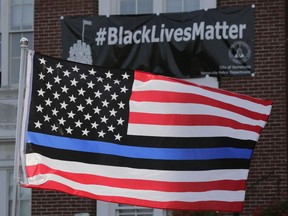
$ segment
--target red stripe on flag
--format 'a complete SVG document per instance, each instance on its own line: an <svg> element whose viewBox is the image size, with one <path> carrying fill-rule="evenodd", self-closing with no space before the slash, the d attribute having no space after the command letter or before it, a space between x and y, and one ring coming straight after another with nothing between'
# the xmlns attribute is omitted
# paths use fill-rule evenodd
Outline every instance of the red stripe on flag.
<svg viewBox="0 0 288 216"><path fill-rule="evenodd" d="M262 127L239 123L237 121L226 118L216 116L202 115L197 115L175 114L158 114L144 113L130 112L129 117L129 123L140 124L164 125L185 126L222 126L237 129L247 130L252 131L259 133L262 131Z"/></svg>
<svg viewBox="0 0 288 216"><path fill-rule="evenodd" d="M32 177L36 175L43 174L52 174L60 176L82 184L88 184L105 186L119 188L126 188L138 190L150 190L170 192L201 192L213 190L231 190L229 191L245 190L246 186L246 180L222 180L206 182L170 182L158 181L135 179L121 179L102 176L97 175L87 174L72 173L59 170L55 170L43 164L38 164L40 165L28 166L26 168L28 177Z"/></svg>
<svg viewBox="0 0 288 216"><path fill-rule="evenodd" d="M132 205L141 206L152 208L180 210L190 210L199 211L203 210L207 211L211 210L212 211L235 212L241 212L243 209L244 202L239 202L241 201L236 202L214 201L206 201L184 202L176 201L162 202L150 200L147 200L132 198L117 196L108 196L98 195L81 190L78 190L61 183L53 181L48 181L40 185L23 185L21 186L26 187L40 189L55 190L67 193L74 195L97 200L101 200L109 202L120 203Z"/></svg>

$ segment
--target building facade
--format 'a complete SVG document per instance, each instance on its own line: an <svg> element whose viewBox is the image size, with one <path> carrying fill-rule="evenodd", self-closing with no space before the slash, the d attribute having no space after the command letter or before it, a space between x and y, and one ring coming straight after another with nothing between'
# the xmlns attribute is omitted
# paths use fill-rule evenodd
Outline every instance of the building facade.
<svg viewBox="0 0 288 216"><path fill-rule="evenodd" d="M244 211L240 215L253 215L254 211L266 206L278 199L287 198L287 95L288 49L288 21L288 3L284 0L180 0L66 0L59 1L51 0L0 0L1 36L1 50L0 55L1 63L0 113L0 215L10 215L12 203L13 167L17 104L17 87L20 52L19 43L21 36L29 38L29 47L41 53L55 57L61 57L61 16L129 14L175 12L189 11L209 8L245 5L255 4L254 60L255 70L255 77L222 77L211 82L223 89L241 93L265 99L272 99L274 103L271 116L264 130L256 147L252 161L248 180L245 206ZM109 216L121 215L126 216L143 215L152 216L170 214L181 216L190 214L183 212L165 212L161 210L149 209L124 205L112 204L73 196L54 191L21 189L19 199L21 216L48 215Z"/></svg>

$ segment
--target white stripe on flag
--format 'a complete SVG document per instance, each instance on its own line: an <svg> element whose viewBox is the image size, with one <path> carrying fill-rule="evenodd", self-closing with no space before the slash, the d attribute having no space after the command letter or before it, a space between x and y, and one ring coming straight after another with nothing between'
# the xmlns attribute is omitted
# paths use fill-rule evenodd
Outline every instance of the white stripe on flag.
<svg viewBox="0 0 288 216"><path fill-rule="evenodd" d="M127 134L130 135L146 136L163 137L227 137L234 138L242 140L250 140L257 141L259 138L259 134L255 132L245 130L235 129L229 127L213 126L182 126L160 125L153 125L137 124L129 123L128 128Z"/></svg>

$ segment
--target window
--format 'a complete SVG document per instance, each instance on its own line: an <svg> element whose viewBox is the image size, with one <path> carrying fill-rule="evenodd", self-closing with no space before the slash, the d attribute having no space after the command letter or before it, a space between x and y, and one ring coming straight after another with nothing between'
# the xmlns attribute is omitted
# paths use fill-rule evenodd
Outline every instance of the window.
<svg viewBox="0 0 288 216"><path fill-rule="evenodd" d="M17 207L18 208L17 212L17 216L30 216L31 214L31 189L20 187L18 184L18 189L19 193L17 198L19 203ZM14 190L13 179L13 170L10 170L6 173L8 174L9 182L9 215L12 215L13 197Z"/></svg>
<svg viewBox="0 0 288 216"><path fill-rule="evenodd" d="M153 13L176 12L181 12L192 11L201 9L216 8L216 0L176 0L99 0L99 15L127 14L138 14ZM97 201L97 215L114 216L162 216L167 215L172 212L168 212L158 209L145 208L141 207L126 205L109 203L107 202ZM216 78L205 78L193 79L193 82L214 87L218 87L218 83Z"/></svg>
<svg viewBox="0 0 288 216"><path fill-rule="evenodd" d="M14 191L13 178L13 161L14 160L11 159L7 160L1 160L0 163L0 185L1 189L0 198L0 215L12 215L13 195ZM19 191L18 195L17 216L31 216L31 189L21 188L23 187L18 186ZM6 152L6 155L13 155L12 150L13 150L10 146L1 144L1 150ZM0 157L2 158L3 154Z"/></svg>
<svg viewBox="0 0 288 216"><path fill-rule="evenodd" d="M153 12L153 0L147 0L145 1L141 0L120 0L120 13L118 14L140 14L151 13L152 10Z"/></svg>
<svg viewBox="0 0 288 216"><path fill-rule="evenodd" d="M131 205L117 204L100 201L97 201L97 215L114 216L163 216L165 215L163 210L158 209L154 209L142 207L132 206Z"/></svg>
<svg viewBox="0 0 288 216"><path fill-rule="evenodd" d="M0 30L1 36L0 49L0 58L1 80L1 87L13 87L18 86L19 78L20 54L20 41L21 37L26 37L29 42L29 48L32 49L33 47L33 32L34 10L34 0L0 0L0 17L1 23Z"/></svg>
<svg viewBox="0 0 288 216"><path fill-rule="evenodd" d="M119 204L117 208L116 209L116 216L153 216L153 209L147 208L137 207L136 209L134 206Z"/></svg>
<svg viewBox="0 0 288 216"><path fill-rule="evenodd" d="M154 13L177 12L181 12L192 11L202 9L216 8L216 0L158 0L99 0L99 15L127 14L135 14Z"/></svg>

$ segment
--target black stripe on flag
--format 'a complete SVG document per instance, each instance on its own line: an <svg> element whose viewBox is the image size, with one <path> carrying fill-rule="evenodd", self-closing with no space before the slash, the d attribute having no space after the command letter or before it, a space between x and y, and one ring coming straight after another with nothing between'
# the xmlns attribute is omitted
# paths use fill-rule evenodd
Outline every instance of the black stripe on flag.
<svg viewBox="0 0 288 216"><path fill-rule="evenodd" d="M194 160L159 160L145 159L131 158L104 154L90 153L75 151L58 149L40 146L28 142L27 147L27 153L32 153L36 152L50 158L67 161L74 161L86 163L104 165L124 167L138 168L142 169L165 170L177 170L182 171L186 170L193 171L207 170L228 169L249 169L250 160L246 159L234 159Z"/></svg>

